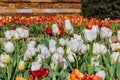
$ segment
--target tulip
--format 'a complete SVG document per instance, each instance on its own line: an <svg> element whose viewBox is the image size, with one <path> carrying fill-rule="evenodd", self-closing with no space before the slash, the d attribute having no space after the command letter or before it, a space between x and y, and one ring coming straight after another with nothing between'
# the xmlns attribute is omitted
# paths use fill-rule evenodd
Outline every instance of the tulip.
<svg viewBox="0 0 120 80"><path fill-rule="evenodd" d="M19 66L18 65L19 70L23 71L24 69L25 71L25 62L24 61L20 61Z"/></svg>
<svg viewBox="0 0 120 80"><path fill-rule="evenodd" d="M60 55L64 55L64 51L63 47L59 47L58 46L57 51Z"/></svg>
<svg viewBox="0 0 120 80"><path fill-rule="evenodd" d="M60 60L60 65L61 65L63 69L67 69L68 65L66 60L64 58Z"/></svg>
<svg viewBox="0 0 120 80"><path fill-rule="evenodd" d="M100 54L100 44L99 43L95 43L94 42L93 47L92 53L96 55Z"/></svg>
<svg viewBox="0 0 120 80"><path fill-rule="evenodd" d="M51 58L54 64L56 64L58 62L59 58L59 53L54 53Z"/></svg>
<svg viewBox="0 0 120 80"><path fill-rule="evenodd" d="M69 53L71 54L67 54L69 55L67 56L70 62L75 62L76 55L74 54L76 53Z"/></svg>
<svg viewBox="0 0 120 80"><path fill-rule="evenodd" d="M81 47L81 53L85 53L87 50L87 46L84 44L82 44Z"/></svg>
<svg viewBox="0 0 120 80"><path fill-rule="evenodd" d="M55 24L52 25L52 30L53 34L57 34L59 31L58 26Z"/></svg>
<svg viewBox="0 0 120 80"><path fill-rule="evenodd" d="M8 41L8 42L4 44L5 50L7 53L12 53L14 50L14 44L12 42Z"/></svg>
<svg viewBox="0 0 120 80"><path fill-rule="evenodd" d="M31 71L36 71L40 69L42 65L43 64L41 64L37 62L33 62L31 66Z"/></svg>
<svg viewBox="0 0 120 80"><path fill-rule="evenodd" d="M15 80L27 80L24 78L20 77L16 77Z"/></svg>
<svg viewBox="0 0 120 80"><path fill-rule="evenodd" d="M119 57L119 59L118 61L120 62L119 54L120 54L119 52L113 52L110 57L110 58L114 60L115 63Z"/></svg>
<svg viewBox="0 0 120 80"><path fill-rule="evenodd" d="M82 43L80 43L82 42L76 39L71 39L70 42L70 49L74 52L76 53L80 51Z"/></svg>
<svg viewBox="0 0 120 80"><path fill-rule="evenodd" d="M49 35L53 34L52 33L51 29L48 27L46 29L46 33Z"/></svg>
<svg viewBox="0 0 120 80"><path fill-rule="evenodd" d="M72 53L71 49L69 48L71 47L67 47L66 52L68 54Z"/></svg>
<svg viewBox="0 0 120 80"><path fill-rule="evenodd" d="M12 38L10 31L6 30L8 31L4 32L6 39L9 40Z"/></svg>
<svg viewBox="0 0 120 80"><path fill-rule="evenodd" d="M90 42L97 38L97 33L96 33L91 30L85 29L84 32L84 34L86 41Z"/></svg>
<svg viewBox="0 0 120 80"><path fill-rule="evenodd" d="M5 64L1 62L0 61L0 66L1 68L5 68L6 64Z"/></svg>
<svg viewBox="0 0 120 80"><path fill-rule="evenodd" d="M65 20L65 29L68 31L72 30L73 28L71 24L70 20Z"/></svg>
<svg viewBox="0 0 120 80"><path fill-rule="evenodd" d="M62 39L59 39L59 42L61 46L65 46L66 44L66 40L64 38L60 38Z"/></svg>
<svg viewBox="0 0 120 80"><path fill-rule="evenodd" d="M107 49L105 45L101 44L100 45L101 54L105 54L107 51Z"/></svg>
<svg viewBox="0 0 120 80"><path fill-rule="evenodd" d="M102 27L100 31L100 37L103 38L108 38L112 36L112 31L109 29L105 27Z"/></svg>
<svg viewBox="0 0 120 80"><path fill-rule="evenodd" d="M102 80L105 80L105 71L103 70L99 70L96 74L96 76L98 76L102 78Z"/></svg>

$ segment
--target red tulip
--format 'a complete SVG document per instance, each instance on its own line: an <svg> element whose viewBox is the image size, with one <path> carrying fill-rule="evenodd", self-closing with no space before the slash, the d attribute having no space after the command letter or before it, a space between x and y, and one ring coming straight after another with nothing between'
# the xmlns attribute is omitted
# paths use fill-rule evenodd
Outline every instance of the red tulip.
<svg viewBox="0 0 120 80"><path fill-rule="evenodd" d="M59 35L61 38L64 33L63 32L63 31L61 31L60 30Z"/></svg>
<svg viewBox="0 0 120 80"><path fill-rule="evenodd" d="M46 29L46 33L49 35L53 34L52 33L51 29L48 27Z"/></svg>

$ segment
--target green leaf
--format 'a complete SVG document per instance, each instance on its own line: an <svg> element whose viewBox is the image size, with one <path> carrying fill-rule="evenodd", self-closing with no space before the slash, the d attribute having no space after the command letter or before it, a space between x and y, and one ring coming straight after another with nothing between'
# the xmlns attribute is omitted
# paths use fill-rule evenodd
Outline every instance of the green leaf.
<svg viewBox="0 0 120 80"><path fill-rule="evenodd" d="M5 80L9 80L6 78L8 78L3 69L0 67L0 74L2 74Z"/></svg>
<svg viewBox="0 0 120 80"><path fill-rule="evenodd" d="M68 66L72 72L73 69L72 66L70 63L69 59L67 57L65 58L68 64Z"/></svg>
<svg viewBox="0 0 120 80"><path fill-rule="evenodd" d="M118 63L117 67L116 74L119 80L120 80L120 63Z"/></svg>

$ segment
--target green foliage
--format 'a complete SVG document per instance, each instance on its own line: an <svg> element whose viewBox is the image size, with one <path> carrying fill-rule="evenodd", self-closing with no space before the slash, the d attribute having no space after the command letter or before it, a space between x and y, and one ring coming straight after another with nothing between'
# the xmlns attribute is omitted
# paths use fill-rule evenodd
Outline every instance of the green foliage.
<svg viewBox="0 0 120 80"><path fill-rule="evenodd" d="M82 14L86 17L95 17L105 19L103 18L108 18L108 17L112 19L115 19L120 18L120 12L119 14L120 9L120 5L118 4L120 4L120 0L82 0Z"/></svg>

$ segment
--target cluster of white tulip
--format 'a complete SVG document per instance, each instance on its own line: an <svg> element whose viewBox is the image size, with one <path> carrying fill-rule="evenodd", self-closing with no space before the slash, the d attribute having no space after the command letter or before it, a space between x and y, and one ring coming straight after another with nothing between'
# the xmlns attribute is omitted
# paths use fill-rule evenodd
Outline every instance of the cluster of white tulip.
<svg viewBox="0 0 120 80"><path fill-rule="evenodd" d="M36 42L35 41L31 41L27 44L27 48L24 54L24 61L26 61L30 59L34 56L36 52L36 47L35 49Z"/></svg>
<svg viewBox="0 0 120 80"><path fill-rule="evenodd" d="M10 56L7 54L2 54L0 56L0 67L4 68L10 61ZM14 47L13 43L8 41L9 42L4 43L4 45L5 53L10 53L8 54L12 53L13 53L14 49Z"/></svg>
<svg viewBox="0 0 120 80"><path fill-rule="evenodd" d="M13 38L17 39L26 38L30 35L29 34L28 30L24 30L23 28L16 28L16 30L8 30L5 32L4 33L7 40L9 40Z"/></svg>

